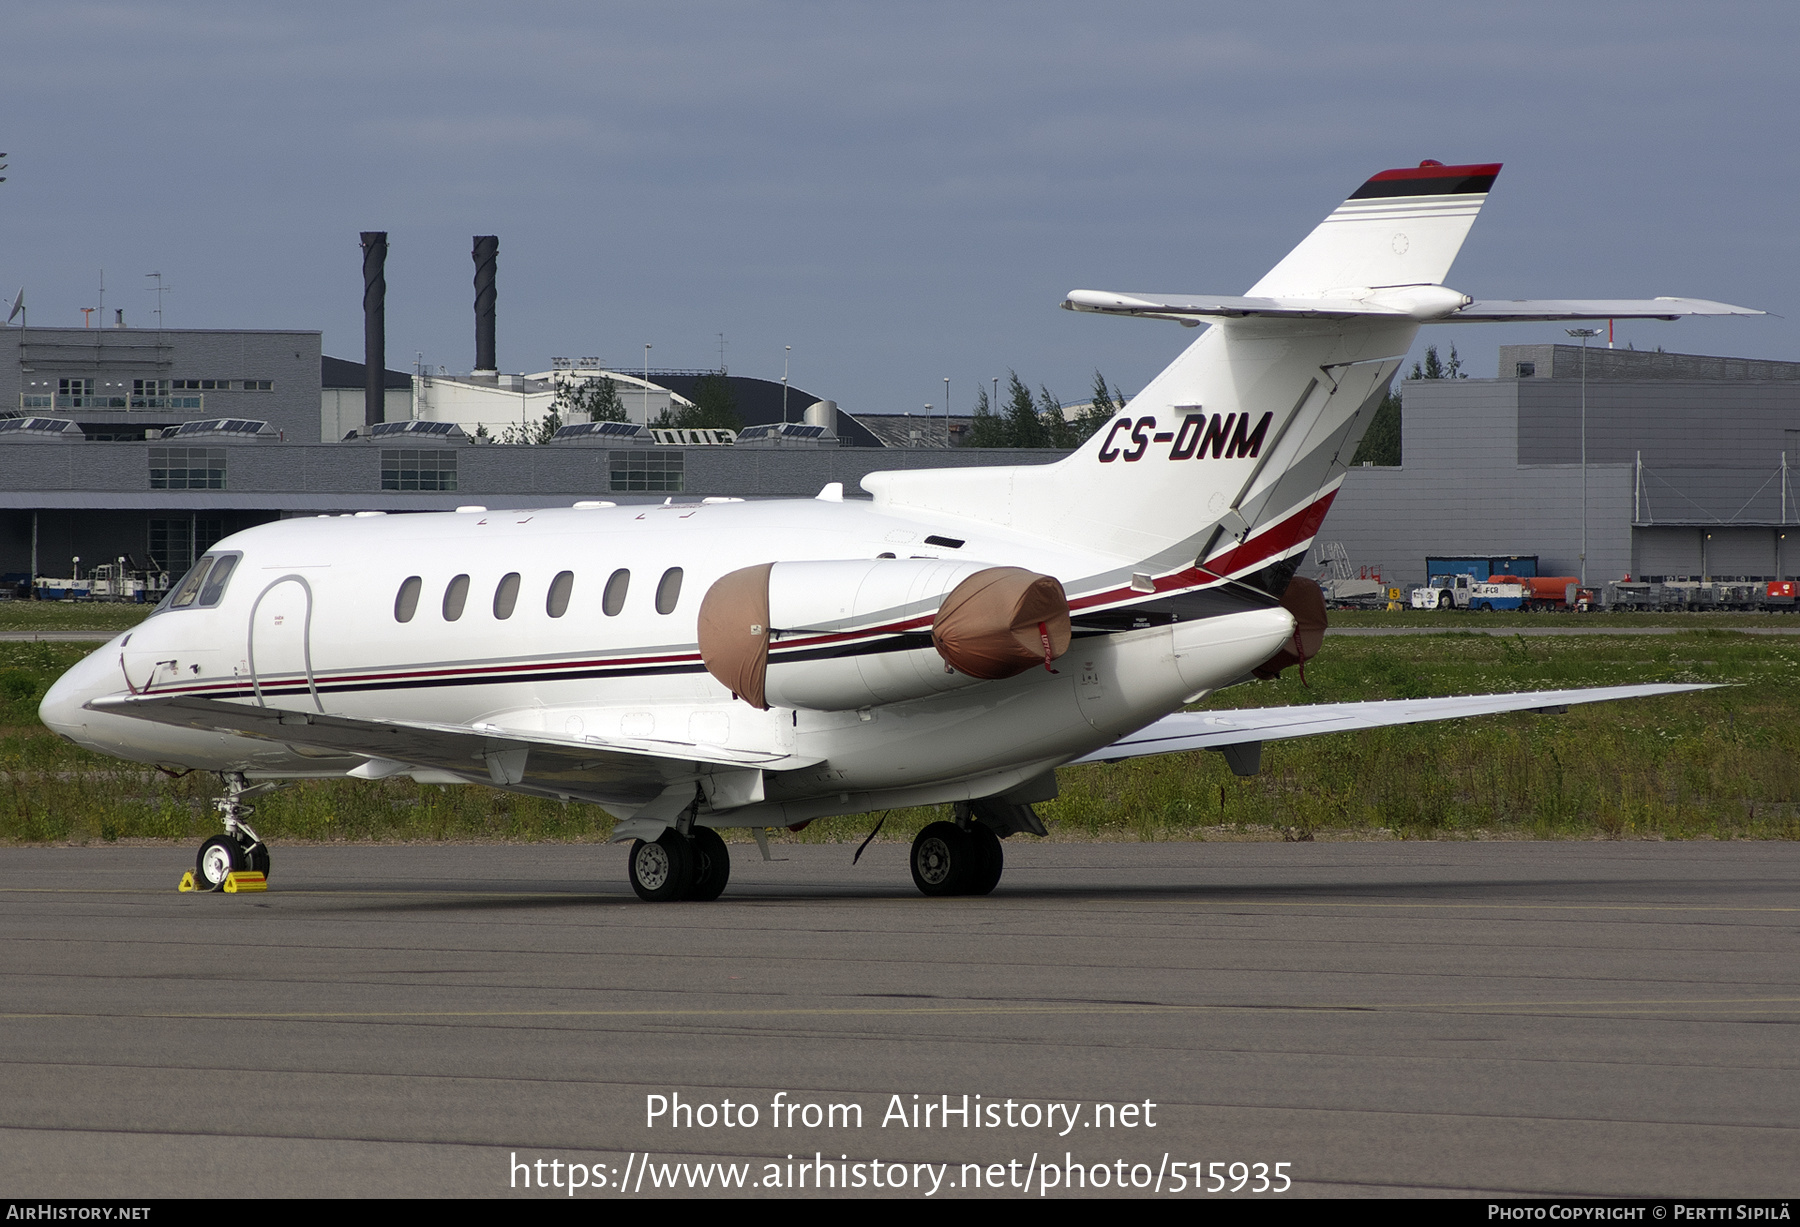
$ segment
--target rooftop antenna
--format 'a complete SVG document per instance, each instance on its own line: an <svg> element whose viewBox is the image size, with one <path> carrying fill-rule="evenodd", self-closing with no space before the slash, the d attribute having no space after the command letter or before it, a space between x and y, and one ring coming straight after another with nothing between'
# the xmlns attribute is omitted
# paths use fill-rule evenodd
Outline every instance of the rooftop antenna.
<svg viewBox="0 0 1800 1227"><path fill-rule="evenodd" d="M157 318L157 326L160 331L163 326L163 295L169 288L163 284L163 275L158 271L145 274L146 278L154 278L156 283L154 287L146 287L147 290L153 289L157 296L157 304L155 311Z"/></svg>
<svg viewBox="0 0 1800 1227"><path fill-rule="evenodd" d="M719 341L719 349L720 355L719 370L721 374L727 373L726 356L726 340L724 332L718 333Z"/></svg>
<svg viewBox="0 0 1800 1227"><path fill-rule="evenodd" d="M103 328L104 326L104 268L99 269L99 278L98 297L96 311L101 316Z"/></svg>

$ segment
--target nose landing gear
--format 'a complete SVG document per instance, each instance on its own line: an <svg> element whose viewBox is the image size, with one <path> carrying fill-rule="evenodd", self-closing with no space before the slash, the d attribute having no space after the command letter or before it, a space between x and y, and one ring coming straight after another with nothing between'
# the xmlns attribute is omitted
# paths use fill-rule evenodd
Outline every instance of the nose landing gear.
<svg viewBox="0 0 1800 1227"><path fill-rule="evenodd" d="M195 880L201 890L223 891L228 874L233 872L254 871L267 876L270 869L270 855L266 844L244 820L255 811L246 799L273 791L281 785L273 783L249 785L242 773L222 773L227 795L215 800L214 805L221 815L225 830L225 835L211 837L202 844L197 855Z"/></svg>

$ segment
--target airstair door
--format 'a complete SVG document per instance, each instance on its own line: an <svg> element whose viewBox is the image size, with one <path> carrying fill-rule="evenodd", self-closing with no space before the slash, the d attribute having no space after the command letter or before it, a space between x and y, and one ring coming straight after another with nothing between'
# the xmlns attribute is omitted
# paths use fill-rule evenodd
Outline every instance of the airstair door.
<svg viewBox="0 0 1800 1227"><path fill-rule="evenodd" d="M322 711L313 674L309 641L314 602L309 582L301 575L288 575L269 583L253 604L248 631L247 657L257 698L260 704L298 710L309 708Z"/></svg>

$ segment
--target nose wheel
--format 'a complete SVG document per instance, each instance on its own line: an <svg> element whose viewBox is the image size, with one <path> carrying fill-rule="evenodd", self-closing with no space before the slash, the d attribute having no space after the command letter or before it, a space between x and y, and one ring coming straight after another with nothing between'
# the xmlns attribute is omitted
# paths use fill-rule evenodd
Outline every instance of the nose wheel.
<svg viewBox="0 0 1800 1227"><path fill-rule="evenodd" d="M235 840L227 836L214 836L204 842L198 852L195 877L203 890L222 891L229 873L249 869L243 848Z"/></svg>
<svg viewBox="0 0 1800 1227"><path fill-rule="evenodd" d="M268 875L270 870L270 854L267 846L245 820L255 809L247 803L248 798L274 790L275 784L250 785L241 773L227 773L223 776L227 794L214 802L225 827L224 835L211 837L202 844L197 855L195 879L201 890L222 891L229 873L250 871Z"/></svg>

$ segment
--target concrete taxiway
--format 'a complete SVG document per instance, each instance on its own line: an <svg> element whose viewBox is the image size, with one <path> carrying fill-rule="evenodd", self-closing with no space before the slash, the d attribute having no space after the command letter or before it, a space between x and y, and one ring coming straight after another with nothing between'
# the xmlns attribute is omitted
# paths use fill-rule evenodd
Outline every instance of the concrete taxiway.
<svg viewBox="0 0 1800 1227"><path fill-rule="evenodd" d="M0 1184L10 1196L518 1195L522 1162L534 1196L567 1197L568 1163L581 1164L584 1196L717 1194L721 1170L662 1164L746 1164L747 1194L788 1195L796 1162L814 1163L807 1185L862 1174L861 1193L933 1197L1038 1194L1051 1165L1081 1193L1201 1196L1202 1188L1284 1162L1296 1195L1791 1195L1800 1140L1800 845L1760 843L1570 843L1024 844L1013 839L1001 889L988 899L925 900L912 891L902 845L877 844L852 868L850 846L780 846L769 865L738 844L731 887L717 903L649 906L629 894L622 849L593 846L277 846L269 893L181 896L172 889L193 852L176 847L6 848L0 858ZM756 1125L646 1123L650 1108L685 1103L757 1107ZM1013 1120L950 1116L915 1125L914 1107L963 1103ZM656 1186L706 1172L711 1190Z"/></svg>

